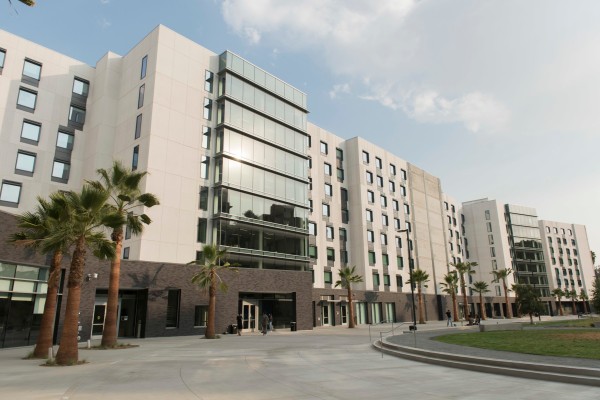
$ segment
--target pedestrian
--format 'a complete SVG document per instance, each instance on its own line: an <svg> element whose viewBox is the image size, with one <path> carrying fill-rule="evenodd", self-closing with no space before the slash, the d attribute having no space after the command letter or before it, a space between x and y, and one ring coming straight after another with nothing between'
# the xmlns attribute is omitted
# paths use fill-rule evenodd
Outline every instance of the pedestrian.
<svg viewBox="0 0 600 400"><path fill-rule="evenodd" d="M452 315L449 309L446 311L447 321L447 326L451 326L453 325L452 320Z"/></svg>
<svg viewBox="0 0 600 400"><path fill-rule="evenodd" d="M236 320L237 328L237 332L238 336L241 336L241 332L243 324L242 314L238 314Z"/></svg>
<svg viewBox="0 0 600 400"><path fill-rule="evenodd" d="M273 329L273 319L272 314L268 314L269 318L269 329L272 333Z"/></svg>
<svg viewBox="0 0 600 400"><path fill-rule="evenodd" d="M265 313L263 313L262 320L262 332L264 336L265 334L266 336L268 327L269 319L268 315Z"/></svg>

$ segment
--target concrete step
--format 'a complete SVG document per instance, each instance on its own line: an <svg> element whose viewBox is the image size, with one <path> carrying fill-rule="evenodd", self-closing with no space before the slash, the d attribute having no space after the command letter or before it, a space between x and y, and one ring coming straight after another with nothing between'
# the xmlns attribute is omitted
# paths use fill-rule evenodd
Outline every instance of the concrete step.
<svg viewBox="0 0 600 400"><path fill-rule="evenodd" d="M383 339L383 345L380 340L374 341L373 346L384 353L415 361L455 368L532 379L551 381L600 387L600 369L542 364L469 356L439 352L399 345L391 343Z"/></svg>

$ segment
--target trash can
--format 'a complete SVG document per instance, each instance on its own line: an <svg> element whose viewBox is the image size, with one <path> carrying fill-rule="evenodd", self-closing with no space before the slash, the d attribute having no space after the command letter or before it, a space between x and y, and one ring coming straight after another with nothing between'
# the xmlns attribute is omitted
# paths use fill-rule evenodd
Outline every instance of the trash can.
<svg viewBox="0 0 600 400"><path fill-rule="evenodd" d="M229 334L233 334L238 332L234 332L235 326L236 325L228 325L227 329L227 333Z"/></svg>
<svg viewBox="0 0 600 400"><path fill-rule="evenodd" d="M290 325L290 330L293 332L297 331L297 327L296 322L291 322Z"/></svg>

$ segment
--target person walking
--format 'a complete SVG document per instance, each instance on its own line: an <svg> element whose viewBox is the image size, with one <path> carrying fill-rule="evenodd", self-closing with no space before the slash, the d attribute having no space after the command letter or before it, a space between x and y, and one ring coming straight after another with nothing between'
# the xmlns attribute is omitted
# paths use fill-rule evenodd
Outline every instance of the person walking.
<svg viewBox="0 0 600 400"><path fill-rule="evenodd" d="M266 335L267 333L269 321L269 318L267 314L265 313L263 313L262 320L262 331L263 335Z"/></svg>
<svg viewBox="0 0 600 400"><path fill-rule="evenodd" d="M240 314L238 314L236 320L237 328L237 332L238 336L241 336L242 326L243 328L243 322L242 315Z"/></svg>
<svg viewBox="0 0 600 400"><path fill-rule="evenodd" d="M447 326L453 326L452 319L452 315L449 309L445 313L447 317Z"/></svg>

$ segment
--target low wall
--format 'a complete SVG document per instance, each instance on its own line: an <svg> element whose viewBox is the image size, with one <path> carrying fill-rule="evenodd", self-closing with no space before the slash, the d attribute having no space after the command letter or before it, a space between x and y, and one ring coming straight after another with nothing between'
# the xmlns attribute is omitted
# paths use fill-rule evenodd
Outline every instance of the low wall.
<svg viewBox="0 0 600 400"><path fill-rule="evenodd" d="M508 323L504 324L493 324L479 325L479 331L481 332L496 331L510 331L523 330L523 324L519 323Z"/></svg>

